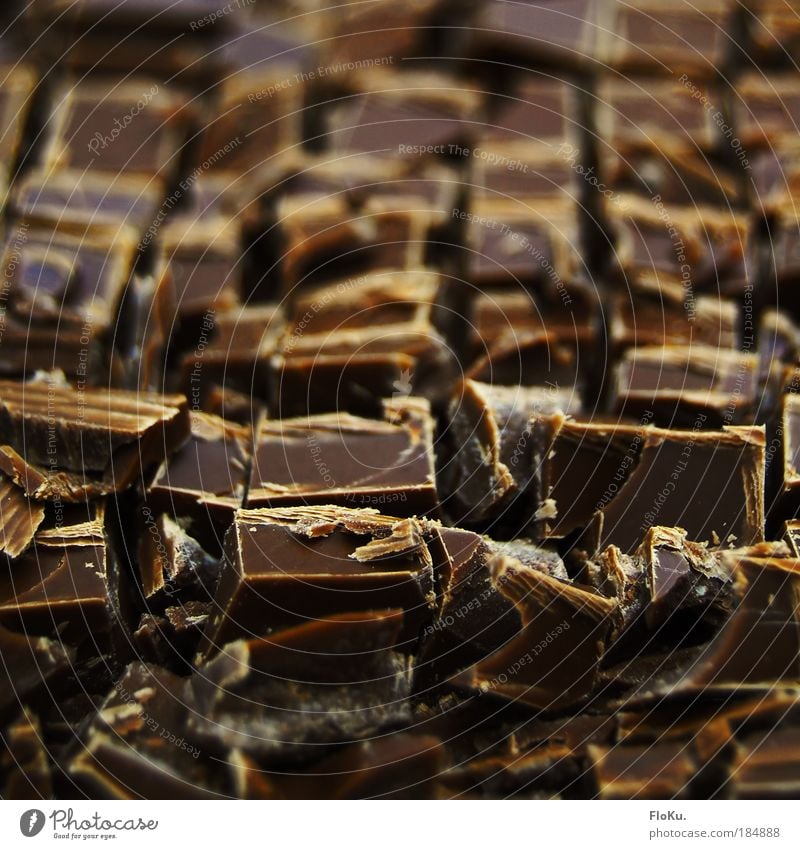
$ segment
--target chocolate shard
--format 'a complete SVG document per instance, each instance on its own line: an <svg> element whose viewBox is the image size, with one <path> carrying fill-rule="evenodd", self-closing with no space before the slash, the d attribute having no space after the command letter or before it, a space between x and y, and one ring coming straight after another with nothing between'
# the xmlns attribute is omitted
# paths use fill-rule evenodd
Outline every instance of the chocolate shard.
<svg viewBox="0 0 800 849"><path fill-rule="evenodd" d="M171 671L183 673L191 669L191 661L195 655L212 609L212 602L196 601L187 601L176 606L166 607L162 614L143 613L133 634L133 639L141 660L155 664Z"/></svg>
<svg viewBox="0 0 800 849"><path fill-rule="evenodd" d="M699 766L683 742L662 741L647 745L618 745L608 748L593 746L589 749L596 788L596 799L681 799L690 798L690 786Z"/></svg>
<svg viewBox="0 0 800 849"><path fill-rule="evenodd" d="M519 633L498 650L475 665L466 680L480 691L543 710L553 710L578 703L589 697L598 684L600 662L612 630L617 603L594 592L560 580L535 569L527 568L512 558L500 555L491 560L492 579L502 594L515 605L522 626Z"/></svg>
<svg viewBox="0 0 800 849"><path fill-rule="evenodd" d="M185 397L87 388L77 391L70 386L51 379L45 382L22 383L0 380L0 441L22 456L28 464L42 466L54 471L101 473L118 488L125 488L139 469L146 468L183 443L189 434L189 417ZM54 416L56 427L49 427Z"/></svg>
<svg viewBox="0 0 800 849"><path fill-rule="evenodd" d="M0 717L15 713L25 704L32 704L41 691L69 669L75 652L60 641L51 640L46 637L29 637L10 630L0 624L0 654L2 658L0 665Z"/></svg>
<svg viewBox="0 0 800 849"><path fill-rule="evenodd" d="M388 517L371 508L351 509L332 506L239 510L225 540L225 560L203 651L213 654L225 643L244 635L261 635L278 628L349 611L401 606L407 612L402 644L411 651L422 626L432 614L434 603L434 573L444 557L436 525L423 520Z"/></svg>
<svg viewBox="0 0 800 849"><path fill-rule="evenodd" d="M3 799L48 799L53 797L53 779L49 757L38 718L27 709L23 709L20 715L0 736L0 793Z"/></svg>
<svg viewBox="0 0 800 849"><path fill-rule="evenodd" d="M0 553L4 553L13 559L23 553L30 544L45 515L44 504L32 500L4 474L0 472Z"/></svg>
<svg viewBox="0 0 800 849"><path fill-rule="evenodd" d="M797 727L778 727L748 734L741 740L730 768L729 780L725 789L730 799L796 799L800 793L800 761L797 750Z"/></svg>
<svg viewBox="0 0 800 849"><path fill-rule="evenodd" d="M448 558L440 578L441 598L438 612L432 623L423 631L421 647L415 669L415 687L420 690L446 681L450 676L488 657L520 633L522 623L516 606L495 581L491 565L498 556L513 558L526 569L567 580L567 573L559 556L521 538L511 542L499 542L469 531L453 528L442 528L440 533Z"/></svg>
<svg viewBox="0 0 800 849"><path fill-rule="evenodd" d="M266 420L258 432L247 498L248 507L325 504L358 507L388 507L399 515L435 515L438 511L433 448L434 423L427 400L408 397L384 401L384 419L372 420L341 413L324 414L298 419Z"/></svg>
<svg viewBox="0 0 800 849"><path fill-rule="evenodd" d="M186 705L182 700L182 679L157 667L137 662L130 665L109 693L66 759L65 772L70 779L93 798L114 799L154 799L219 798L227 795L216 774L203 756L203 751L186 737Z"/></svg>
<svg viewBox="0 0 800 849"><path fill-rule="evenodd" d="M449 490L446 506L458 525L479 526L491 520L515 522L514 513L527 506L525 500L535 476L535 443L540 436L539 419L560 417L562 407L568 408L575 403L570 392L548 386L528 389L519 387L498 387L466 379L453 394L449 410L452 452Z"/></svg>
<svg viewBox="0 0 800 849"><path fill-rule="evenodd" d="M409 661L395 649L403 626L402 610L385 610L331 616L263 637L231 643L195 673L186 685L186 701L194 707L186 725L187 733L220 755L235 748L271 764L302 763L325 753L327 747L372 737L387 729L401 727L411 719L408 697L411 683Z"/></svg>
<svg viewBox="0 0 800 849"><path fill-rule="evenodd" d="M145 498L148 509L190 519L194 534L204 542L210 539L216 543L231 524L235 510L242 505L250 461L251 441L251 428L231 423L207 413L190 412L190 439L161 465L146 489Z"/></svg>
<svg viewBox="0 0 800 849"><path fill-rule="evenodd" d="M175 521L165 514L156 516L145 506L142 510L142 528L139 538L137 561L142 591L148 610L158 612L167 607L189 600L208 601L212 598L219 579L220 566L219 561L208 554L196 539L191 536Z"/></svg>

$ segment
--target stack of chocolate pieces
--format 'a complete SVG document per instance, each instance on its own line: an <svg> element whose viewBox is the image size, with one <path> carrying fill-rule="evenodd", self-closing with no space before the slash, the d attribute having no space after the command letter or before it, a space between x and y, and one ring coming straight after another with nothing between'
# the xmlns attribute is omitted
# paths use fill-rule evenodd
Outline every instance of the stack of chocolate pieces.
<svg viewBox="0 0 800 849"><path fill-rule="evenodd" d="M796 141L798 29L782 2L611 0L532 2L274 2L83 2L34 2L0 40L3 264L0 314L0 796L8 798L790 798L800 796L800 404L800 323Z"/></svg>

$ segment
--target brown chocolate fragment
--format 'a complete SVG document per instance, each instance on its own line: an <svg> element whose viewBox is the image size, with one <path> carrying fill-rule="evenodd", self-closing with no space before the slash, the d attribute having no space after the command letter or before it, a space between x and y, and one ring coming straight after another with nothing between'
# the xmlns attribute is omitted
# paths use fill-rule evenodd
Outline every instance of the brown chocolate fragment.
<svg viewBox="0 0 800 849"><path fill-rule="evenodd" d="M669 799L690 797L690 784L699 767L684 743L664 741L646 745L618 745L608 748L590 747L598 799Z"/></svg>
<svg viewBox="0 0 800 849"><path fill-rule="evenodd" d="M43 504L29 499L20 488L16 485L4 474L0 471L0 553L5 553L11 558L17 557L28 547L37 529L44 519L45 511Z"/></svg>
<svg viewBox="0 0 800 849"><path fill-rule="evenodd" d="M272 763L303 763L326 752L326 747L373 737L385 729L401 727L411 719L407 698L410 692L410 672L407 659L395 650L403 627L403 614L398 610L339 614L274 633L269 636L231 643L193 675L186 687L186 700L194 708L185 726L191 736L220 754L234 748Z"/></svg>
<svg viewBox="0 0 800 849"><path fill-rule="evenodd" d="M187 707L182 695L182 679L156 667L137 662L130 665L108 694L66 763L67 776L93 798L116 799L153 799L218 798L226 794L198 746L186 737Z"/></svg>
<svg viewBox="0 0 800 849"><path fill-rule="evenodd" d="M248 507L330 504L355 507L373 506L389 508L398 515L435 515L438 509L434 469L433 437L434 425L427 400L408 397L384 401L384 420L371 420L340 413L324 414L302 419L267 420L259 427L247 499Z"/></svg>
<svg viewBox="0 0 800 849"><path fill-rule="evenodd" d="M465 679L482 693L490 693L501 698L545 710L552 710L582 701L592 693L598 682L599 664L610 634L617 603L588 590L555 578L541 571L527 567L515 559L500 555L490 562L493 583L514 605L521 624L520 632L491 655L476 664Z"/></svg>
<svg viewBox="0 0 800 849"><path fill-rule="evenodd" d="M3 465L3 470L31 496L37 496L38 485L52 474L63 472L82 478L97 479L113 489L122 489L131 483L140 470L145 469L182 444L188 435L189 417L184 397L88 388L77 390L50 377L46 382L21 383L0 380L0 442L15 453ZM27 470L18 468L19 458L34 473L29 485ZM55 427L50 427L51 417L55 419Z"/></svg>
<svg viewBox="0 0 800 849"><path fill-rule="evenodd" d="M0 736L0 793L3 799L50 799L53 794L53 784L50 764L39 721L29 710L23 709L19 718L8 727Z"/></svg>
<svg viewBox="0 0 800 849"><path fill-rule="evenodd" d="M433 572L444 557L436 528L424 520L392 518L370 508L356 509L322 506L273 509L239 510L225 541L225 561L212 615L208 626L205 652L214 653L227 642L245 634L259 636L277 628L348 611L374 609L387 606L402 607L407 613L402 645L412 650L422 624L431 616L434 602Z"/></svg>
<svg viewBox="0 0 800 849"><path fill-rule="evenodd" d="M797 750L797 728L785 727L750 733L742 739L730 770L730 778L725 789L730 797L736 799L796 799L800 793L800 754Z"/></svg>

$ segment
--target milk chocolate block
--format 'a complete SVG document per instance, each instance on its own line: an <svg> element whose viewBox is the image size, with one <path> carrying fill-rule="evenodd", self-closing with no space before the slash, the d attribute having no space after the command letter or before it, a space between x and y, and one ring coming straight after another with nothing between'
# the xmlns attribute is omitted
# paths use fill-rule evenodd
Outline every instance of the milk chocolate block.
<svg viewBox="0 0 800 849"><path fill-rule="evenodd" d="M464 680L483 693L543 710L553 710L581 702L593 692L599 681L599 664L612 630L613 616L618 603L596 593L553 577L540 570L527 567L514 558L501 555L490 562L493 584L514 604L520 624L518 634L470 669Z"/></svg>
<svg viewBox="0 0 800 849"><path fill-rule="evenodd" d="M208 602L214 594L219 577L220 562L207 553L198 542L167 514L155 515L146 505L142 510L137 556L137 562L143 597L148 610L160 612L167 606L174 606L195 600Z"/></svg>
<svg viewBox="0 0 800 849"><path fill-rule="evenodd" d="M647 745L618 745L607 748L594 746L590 747L593 777L596 784L596 798L609 800L644 799L682 799L691 798L691 783L700 765L690 749L683 741L662 741Z"/></svg>
<svg viewBox="0 0 800 849"><path fill-rule="evenodd" d="M606 193L610 191L610 205L622 209L626 195L633 194L648 198L659 197L666 205L712 207L720 209L741 209L747 205L747 195L738 174L732 169L707 156L699 150L668 143L656 145L654 138L649 146L633 147L626 145L616 149L604 144L598 152L600 180Z"/></svg>
<svg viewBox="0 0 800 849"><path fill-rule="evenodd" d="M713 111L707 108L701 97L712 103L717 95L700 81L699 88L690 88L677 78L658 79L614 75L601 77L597 90L597 125L601 138L600 145L609 147L624 156L640 149L653 149L680 156L695 156L713 151L720 143L720 131L713 118Z"/></svg>
<svg viewBox="0 0 800 849"><path fill-rule="evenodd" d="M103 353L132 265L136 242L135 231L120 228L113 240L86 235L76 236L32 229L23 223L8 234L2 259L6 295L4 315L4 332L0 341L0 371L7 376L23 376L39 370L48 371L57 368L84 384L103 381Z"/></svg>
<svg viewBox="0 0 800 849"><path fill-rule="evenodd" d="M615 658L631 652L652 654L690 644L699 644L711 638L726 619L734 603L731 577L723 563L720 552L709 550L707 546L688 540L686 532L680 528L651 527L646 533L641 544L632 555L623 555L616 546L610 546L597 558L599 590L618 601L617 637L612 652Z"/></svg>
<svg viewBox="0 0 800 849"><path fill-rule="evenodd" d="M0 472L0 553L5 553L11 558L15 558L25 551L45 516L45 508L43 503L29 499L21 487L17 486L6 474Z"/></svg>
<svg viewBox="0 0 800 849"><path fill-rule="evenodd" d="M570 142L574 146L579 139L580 131L578 120L578 89L569 81L547 73L528 73L521 77L509 92L504 91L490 96L487 106L487 120L477 144L481 150L493 143L524 142L530 147L539 144L551 151L565 149ZM476 157L481 158L481 154L476 151Z"/></svg>
<svg viewBox="0 0 800 849"><path fill-rule="evenodd" d="M66 759L65 771L72 782L93 798L116 799L155 799L220 798L226 796L224 785L215 775L199 746L187 738L187 705L183 699L181 678L152 665L137 662L130 665L106 697Z"/></svg>
<svg viewBox="0 0 800 849"><path fill-rule="evenodd" d="M43 157L43 167L49 170L68 168L113 173L136 173L151 177L167 177L175 171L189 113L186 97L146 77L129 77L123 81L113 83L85 81L61 93L49 122L50 141Z"/></svg>
<svg viewBox="0 0 800 849"><path fill-rule="evenodd" d="M478 201L512 199L525 202L532 206L550 201L559 201L577 212L582 190L576 166L580 161L580 151L574 144L562 143L552 146L521 140L497 140L491 139L482 146L476 147L470 152L472 171L471 179L473 195Z"/></svg>
<svg viewBox="0 0 800 849"><path fill-rule="evenodd" d="M5 197L9 182L15 175L13 170L19 156L25 152L21 149L26 118L30 111L31 101L37 80L33 69L20 62L11 67L0 61L0 77L3 81L2 95L0 94L0 156L0 197Z"/></svg>
<svg viewBox="0 0 800 849"><path fill-rule="evenodd" d="M610 295L608 309L608 331L615 350L655 346L698 344L720 349L732 349L738 347L739 333L739 312L734 298L722 298L712 295L695 295L690 288L674 280L664 281L660 272L657 277L643 276L629 281L630 292Z"/></svg>
<svg viewBox="0 0 800 849"><path fill-rule="evenodd" d="M26 383L0 381L0 468L31 497L46 498L48 493L57 493L64 501L82 500L85 494L80 488L99 481L101 489L122 490L143 470L158 462L181 445L189 435L189 416L184 397L88 388L78 392L67 384L52 380ZM50 427L54 415L56 424ZM74 497L69 496L74 485Z"/></svg>
<svg viewBox="0 0 800 849"><path fill-rule="evenodd" d="M597 61L603 29L609 24L604 0L558 0L544 4L535 0L513 3L491 0L481 5L471 32L470 49L480 55L484 55L502 61L523 60L526 65L556 66L570 69L587 67Z"/></svg>
<svg viewBox="0 0 800 849"><path fill-rule="evenodd" d="M210 218L202 223L178 220L166 228L163 237L163 260L168 269L179 328L172 346L196 347L208 335L206 325L213 322L216 313L232 310L239 306L242 289L242 270L240 235L234 222L226 218Z"/></svg>
<svg viewBox="0 0 800 849"><path fill-rule="evenodd" d="M592 531L584 542L589 549L614 544L627 554L635 550L649 528L657 524L685 528L689 538L701 542L749 545L764 539L764 478L765 444L764 428L727 426L720 431L703 431L700 416L693 430L685 431L618 425L585 424L571 421L562 421L543 460L540 481L540 504L548 498L549 510L540 512L542 536L563 537L591 523Z"/></svg>
<svg viewBox="0 0 800 849"><path fill-rule="evenodd" d="M108 544L103 524L98 521L89 526L64 529L72 532L72 538L57 540L48 536L36 537L27 551L16 559L6 561L0 572L0 621L5 626L32 635L57 636L70 646L87 642L97 654L109 649L108 641L112 634L125 626L123 606L124 580L115 554Z"/></svg>
<svg viewBox="0 0 800 849"><path fill-rule="evenodd" d="M783 538L787 545L793 557L800 558L800 520L794 519L787 521L784 525L783 534Z"/></svg>
<svg viewBox="0 0 800 849"><path fill-rule="evenodd" d="M376 506L402 516L435 515L438 511L434 464L434 423L430 415L430 405L423 399L409 397L384 401L384 420L371 420L339 412L297 419L266 420L261 424L256 440L247 498L247 507L271 507L322 504L337 504L344 507Z"/></svg>
<svg viewBox="0 0 800 849"><path fill-rule="evenodd" d="M349 611L372 610L382 607L401 607L407 612L401 645L412 651L420 629L432 613L434 602L433 575L444 557L436 528L423 520L394 518L370 508L354 509L321 506L239 510L225 541L225 562L206 636L206 653L213 653L238 636L261 635L278 628Z"/></svg>
<svg viewBox="0 0 800 849"><path fill-rule="evenodd" d="M218 393L230 401L238 393L244 393L248 410L243 423L254 422L259 399L265 401L269 398L270 360L277 350L279 339L285 325L285 316L281 305L264 304L238 307L214 314L205 338L199 338L195 348L187 351L181 361L183 387L193 409L214 413L213 402Z"/></svg>
<svg viewBox="0 0 800 849"><path fill-rule="evenodd" d="M797 79L795 73L771 74L768 79L760 72L742 76L736 81L733 99L733 121L738 139L745 151L752 151L759 148L780 149L786 141L790 145L795 142L800 111L800 96L797 91Z"/></svg>
<svg viewBox="0 0 800 849"><path fill-rule="evenodd" d="M235 510L242 505L250 460L251 430L247 427L224 421L219 417L199 412L190 412L191 434L188 440L163 463L145 490L145 500L151 510L190 520L194 534L204 540L210 538L221 545L223 535L232 521Z"/></svg>
<svg viewBox="0 0 800 849"><path fill-rule="evenodd" d="M626 75L643 72L663 76L685 74L702 79L715 76L719 68L726 68L731 50L731 40L727 33L731 6L722 0L678 0L666 8L656 0L634 0L623 4L611 3L606 6L610 13L604 22L606 27L603 36L602 56L606 64Z"/></svg>
<svg viewBox="0 0 800 849"><path fill-rule="evenodd" d="M273 765L302 764L344 744L366 739L410 723L410 672L408 659L395 650L403 628L402 610L377 608L371 611L333 615L271 634L267 637L239 640L224 647L219 654L201 667L186 684L185 699L193 708L185 727L188 734L219 756L234 748Z"/></svg>
<svg viewBox="0 0 800 849"><path fill-rule="evenodd" d="M556 418L575 406L575 398L569 389L560 390L545 386L532 388L497 386L466 380L454 391L449 408L451 453L448 490L444 505L458 525L481 526L490 521L514 523L519 520L518 512L527 509L535 474L535 442L542 439L536 422L543 417Z"/></svg>
<svg viewBox="0 0 800 849"><path fill-rule="evenodd" d="M40 724L36 716L26 708L22 710L19 718L0 734L0 793L3 799L52 799L53 789L52 774Z"/></svg>
<svg viewBox="0 0 800 849"><path fill-rule="evenodd" d="M752 17L748 17L749 52L756 61L772 65L794 67L800 52L800 24L793 8L780 0L750 0L747 10L752 11Z"/></svg>
<svg viewBox="0 0 800 849"><path fill-rule="evenodd" d="M690 293L715 295L719 297L727 292L738 293L752 273L753 256L750 230L745 216L734 211L666 205L661 198L649 199L621 195L619 204L606 203L617 237L617 261L624 272L634 278L654 278L661 282L680 284Z"/></svg>
<svg viewBox="0 0 800 849"><path fill-rule="evenodd" d="M460 211L456 214L466 222L468 251L465 274L468 282L477 289L494 288L516 291L522 286L534 288L548 284L566 287L581 271L581 262L577 253L577 225L570 202L561 198L539 203L492 198L475 204L472 212Z"/></svg>
<svg viewBox="0 0 800 849"><path fill-rule="evenodd" d="M226 70L224 77L211 91L213 110L209 120L205 122L195 159L198 168L229 175L232 181L261 169L275 173L280 161L300 145L304 82L303 71L292 70L290 57L284 57L289 61L265 68L247 66Z"/></svg>
<svg viewBox="0 0 800 849"><path fill-rule="evenodd" d="M24 704L32 705L40 692L47 688L48 682L55 687L55 680L70 668L74 655L73 649L60 640L52 640L44 636L27 636L0 625L0 651L4 662L0 665L0 717L16 716Z"/></svg>
<svg viewBox="0 0 800 849"><path fill-rule="evenodd" d="M793 200L782 207L770 224L769 234L770 244L770 257L774 279L771 284L771 290L766 295L770 306L781 309L796 321L800 317L800 307L795 293L797 281L800 277L800 262L798 258L800 235L800 218L793 208Z"/></svg>
<svg viewBox="0 0 800 849"><path fill-rule="evenodd" d="M513 558L525 567L568 582L567 573L561 558L553 552L537 546L529 540L520 539L509 542L500 542L460 528L441 528L441 535L447 554L446 566L441 577L441 602L435 619L423 632L422 646L415 667L415 688L421 691L448 680L451 676L488 657L520 633L520 618L514 603L495 579L491 564L500 556Z"/></svg>
<svg viewBox="0 0 800 849"><path fill-rule="evenodd" d="M800 754L797 750L796 729L787 727L755 732L745 736L738 747L730 769L729 799L796 799L800 793Z"/></svg>
<svg viewBox="0 0 800 849"><path fill-rule="evenodd" d="M375 67L354 80L358 87L355 92L329 106L326 121L325 143L338 154L363 153L416 159L452 155L455 150L468 144L480 105L479 95L468 86L442 73L411 71L400 73L380 67Z"/></svg>
<svg viewBox="0 0 800 849"><path fill-rule="evenodd" d="M279 417L293 417L325 412L342 411L370 416L378 416L383 398L413 394L427 398L434 404L442 400L455 369L454 356L437 330L427 322L405 322L318 333L304 333L302 319L287 330L278 353L271 361L271 413Z"/></svg>
<svg viewBox="0 0 800 849"><path fill-rule="evenodd" d="M652 416L653 423L663 427L691 428L701 413L704 417L703 426L717 429L726 424L752 424L759 408L759 381L758 356L702 345L688 346L643 347L627 350L616 370L615 411L631 419L641 419L646 413Z"/></svg>
<svg viewBox="0 0 800 849"><path fill-rule="evenodd" d="M18 218L35 228L64 231L79 236L93 235L110 239L126 227L136 234L144 235L157 216L163 190L161 183L143 175L129 174L110 175L89 171L66 169L53 172L37 169L27 174L15 187L11 203L12 210Z"/></svg>

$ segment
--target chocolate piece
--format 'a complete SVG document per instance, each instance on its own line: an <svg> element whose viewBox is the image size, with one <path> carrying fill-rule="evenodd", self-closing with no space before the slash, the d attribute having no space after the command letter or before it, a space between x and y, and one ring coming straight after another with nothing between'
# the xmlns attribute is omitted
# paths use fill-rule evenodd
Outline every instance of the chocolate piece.
<svg viewBox="0 0 800 849"><path fill-rule="evenodd" d="M53 796L53 782L47 752L42 737L41 727L37 718L25 708L19 718L0 736L0 742L5 750L0 749L0 773L3 777L1 794L3 799L47 799Z"/></svg>
<svg viewBox="0 0 800 849"><path fill-rule="evenodd" d="M729 41L726 33L730 7L722 0L679 0L666 8L657 0L633 0L622 4L609 4L610 14L605 20L604 41L602 55L606 64L625 74L643 72L664 75L682 73L699 78L716 76L717 69L725 67L729 52Z"/></svg>
<svg viewBox="0 0 800 849"><path fill-rule="evenodd" d="M3 259L5 289L4 332L0 341L0 373L16 376L57 368L85 384L99 381L102 372L104 339L111 327L131 267L136 234L120 225L113 241L85 234L81 237L35 230L21 223L6 239Z"/></svg>
<svg viewBox="0 0 800 849"><path fill-rule="evenodd" d="M398 515L434 515L438 510L434 465L433 438L434 426L428 402L408 397L384 401L384 420L369 420L342 413L263 422L258 433L247 498L247 507L272 507L308 504L338 504L345 507L388 506Z"/></svg>
<svg viewBox="0 0 800 849"><path fill-rule="evenodd" d="M266 400L269 396L269 361L276 351L279 338L284 326L284 315L281 306L264 304L242 307L213 315L211 322L204 322L202 327L213 323L208 332L202 331L193 350L189 350L182 359L181 368L184 387L192 409L215 413L211 405L217 389L227 398L232 398L237 391L248 396L247 410L251 412L243 417L245 422L253 422L258 418L252 412L258 405L251 402L250 397Z"/></svg>
<svg viewBox="0 0 800 849"><path fill-rule="evenodd" d="M789 389L784 394L781 400L781 428L783 456L781 482L781 509L793 516L800 505L800 474L798 470L800 463L800 398L796 393L796 380L795 376L784 384ZM794 371L788 373L794 375Z"/></svg>
<svg viewBox="0 0 800 849"><path fill-rule="evenodd" d="M195 539L187 534L182 527L165 514L155 517L146 505L142 510L142 528L139 538L137 560L144 599L149 610L158 611L169 605L173 605L189 599L209 600L213 595L219 576L219 562L210 556Z"/></svg>
<svg viewBox="0 0 800 849"><path fill-rule="evenodd" d="M187 712L182 693L182 679L156 667L137 662L130 665L105 699L66 763L67 776L93 798L120 799L146 798L153 799L219 798L225 794L213 770L202 756L202 750L186 736Z"/></svg>
<svg viewBox="0 0 800 849"><path fill-rule="evenodd" d="M701 418L691 432L564 422L557 432L542 471L540 503L546 498L552 499L554 518L544 518L544 535L561 537L585 525L593 514L592 531L582 542L592 551L612 543L628 554L634 550L650 526L657 524L686 528L690 540L750 544L764 539L764 428L728 427L718 432L701 430Z"/></svg>
<svg viewBox="0 0 800 849"><path fill-rule="evenodd" d="M524 62L571 68L588 66L596 60L603 28L607 25L604 13L604 4L595 0L557 0L543 4L535 0L511 3L500 0L491 0L481 5L472 33L472 48L479 53L502 59L524 59Z"/></svg>
<svg viewBox="0 0 800 849"><path fill-rule="evenodd" d="M435 619L423 632L422 647L415 668L415 687L418 691L442 682L470 666L487 658L519 634L522 626L519 613L512 598L505 593L491 566L499 556L512 559L528 571L536 571L566 581L567 575L563 562L556 554L541 548L526 540L498 542L471 532L454 528L442 528L441 535L448 557L440 580L442 595L439 610Z"/></svg>
<svg viewBox="0 0 800 849"><path fill-rule="evenodd" d="M748 19L750 40L749 49L751 54L756 61L772 64L784 64L789 59L794 62L800 54L800 27L795 10L780 0L749 0L748 10L752 12L752 18Z"/></svg>
<svg viewBox="0 0 800 849"><path fill-rule="evenodd" d="M742 76L735 84L735 95L732 99L733 111L733 123L742 146L747 151L762 147L780 149L785 138L790 144L796 139L798 121L800 117L800 97L797 93L795 74L771 74L767 80L761 73Z"/></svg>
<svg viewBox="0 0 800 849"><path fill-rule="evenodd" d="M326 139L332 150L340 154L353 152L404 157L447 156L469 139L472 120L479 107L478 95L454 78L436 72L409 72L401 73L373 67L368 75L358 75L357 82L360 89L347 99L343 99L328 109Z"/></svg>
<svg viewBox="0 0 800 849"><path fill-rule="evenodd" d="M790 550L793 557L800 558L800 520L795 519L787 521L784 525L783 537Z"/></svg>
<svg viewBox="0 0 800 849"><path fill-rule="evenodd" d="M7 476L0 472L0 553L6 553L11 559L19 556L29 545L37 529L44 519L45 512L44 505L39 502L32 501Z"/></svg>
<svg viewBox="0 0 800 849"><path fill-rule="evenodd" d="M649 410L653 423L663 427L690 428L702 414L704 426L719 428L726 424L748 424L752 422L757 410L759 383L758 356L700 345L690 347L646 347L628 350L616 370L615 412L633 419L641 419Z"/></svg>
<svg viewBox="0 0 800 849"><path fill-rule="evenodd" d="M60 97L50 121L51 140L42 165L49 170L67 168L115 173L137 173L152 177L169 175L177 167L177 158L188 113L186 100L173 89L168 89L149 79L129 77L124 81L114 84L83 82L67 91Z"/></svg>
<svg viewBox="0 0 800 849"><path fill-rule="evenodd" d="M212 602L196 601L188 601L177 606L166 607L163 614L142 614L133 638L141 660L154 663L176 672L185 672L191 669L191 662L195 654L212 609Z"/></svg>
<svg viewBox="0 0 800 849"><path fill-rule="evenodd" d="M242 505L250 460L251 430L205 413L192 412L190 439L163 464L147 487L145 496L148 507L156 512L167 512L172 516L190 518L199 538L205 539L218 534L220 539L231 523L235 510Z"/></svg>
<svg viewBox="0 0 800 849"><path fill-rule="evenodd" d="M478 525L491 520L515 522L515 514L524 508L535 473L534 444L538 434L537 421L544 416L556 416L562 407L570 408L576 402L569 391L550 387L524 388L492 386L467 379L458 388L451 400L449 413L452 454L449 488L445 505L451 514L457 516L457 524Z"/></svg>
<svg viewBox="0 0 800 849"><path fill-rule="evenodd" d="M727 788L731 798L738 799L796 799L800 793L800 762L796 747L796 728L778 728L747 735L742 741L730 771L730 782Z"/></svg>
<svg viewBox="0 0 800 849"><path fill-rule="evenodd" d="M114 552L109 545L101 521L90 524L60 529L61 539L48 535L41 537L36 536L25 554L6 564L0 573L0 620L6 627L23 630L26 634L55 635L72 646L86 641L98 653L108 648L108 639L126 626L124 577Z"/></svg>
<svg viewBox="0 0 800 849"><path fill-rule="evenodd" d="M80 236L89 234L111 238L124 227L143 234L156 215L162 192L160 186L150 178L132 174L108 175L69 169L53 172L37 170L26 175L15 187L11 206L17 216L32 227L62 230Z"/></svg>
<svg viewBox="0 0 800 849"><path fill-rule="evenodd" d="M17 633L0 624L0 654L2 658L0 665L0 718L8 714L15 715L24 704L32 704L41 691L54 684L56 679L71 667L74 651L60 640L51 640L44 636L32 637Z"/></svg>
<svg viewBox="0 0 800 849"><path fill-rule="evenodd" d="M684 743L665 741L643 746L617 745L611 748L590 747L594 777L597 788L597 799L684 799L690 797L690 784L699 767Z"/></svg>
<svg viewBox="0 0 800 849"><path fill-rule="evenodd" d="M9 461L3 461L2 470L30 496L36 497L39 482L62 470L84 480L98 478L113 489L120 490L130 484L140 470L148 468L184 442L189 432L189 417L183 397L87 388L77 393L71 387L51 379L47 383L0 381L0 442L13 452ZM47 472L37 472L37 465L47 468ZM4 449L0 456L8 458L9 452Z"/></svg>
<svg viewBox="0 0 800 849"><path fill-rule="evenodd" d="M467 680L481 692L544 710L552 710L580 702L591 694L598 682L599 663L610 635L616 602L528 567L513 558L500 555L489 562L493 583L514 605L521 624L519 633L498 650L474 665Z"/></svg>
<svg viewBox="0 0 800 849"><path fill-rule="evenodd" d="M597 125L604 144L624 157L639 148L665 151L674 156L694 156L699 151L711 152L720 140L720 131L705 103L713 102L714 94L707 92L701 81L693 89L676 79L659 80L616 75L601 78L597 93Z"/></svg>
<svg viewBox="0 0 800 849"><path fill-rule="evenodd" d="M239 635L262 635L277 628L346 611L374 609L387 606L402 607L407 612L402 646L411 651L423 622L431 615L434 602L433 571L443 557L437 531L423 520L393 518L370 508L354 509L321 506L277 509L239 510L225 541L225 560L214 611L208 625L206 651L211 654Z"/></svg>
<svg viewBox="0 0 800 849"><path fill-rule="evenodd" d="M0 170L0 190L4 198L9 183L14 176L13 169L20 154L26 118L36 83L33 68L18 62L11 66L4 63L0 64L0 77L4 81L0 97Z"/></svg>
<svg viewBox="0 0 800 849"><path fill-rule="evenodd" d="M336 615L279 632L261 639L242 640L230 644L192 676L186 688L186 700L195 707L186 724L188 734L220 754L233 748L275 763L301 763L324 753L326 746L370 738L385 730L409 722L410 675L407 660L395 650L403 624L402 610L377 611Z"/></svg>
<svg viewBox="0 0 800 849"><path fill-rule="evenodd" d="M497 141L493 139L484 146L477 147L469 151L473 173L472 179L474 196L479 202L507 200L512 199L531 205L549 202L558 202L566 209L577 210L580 202L581 188L578 177L579 150L573 145L563 141L555 150L550 147L520 140Z"/></svg>

